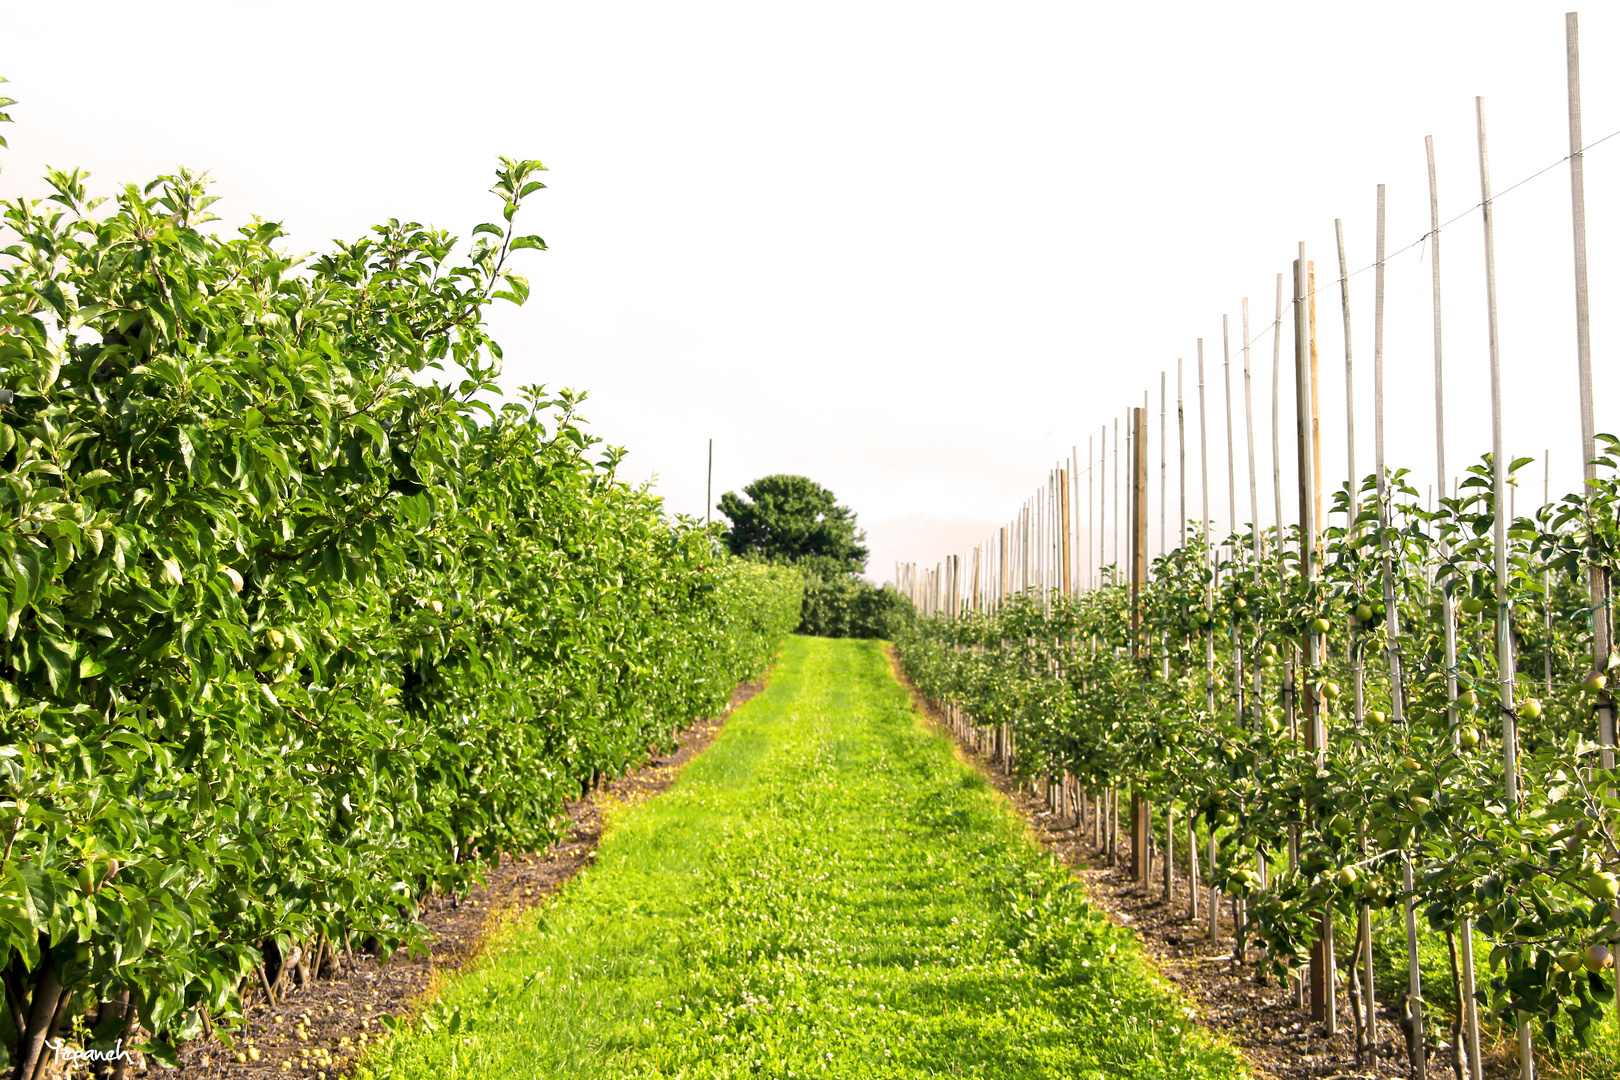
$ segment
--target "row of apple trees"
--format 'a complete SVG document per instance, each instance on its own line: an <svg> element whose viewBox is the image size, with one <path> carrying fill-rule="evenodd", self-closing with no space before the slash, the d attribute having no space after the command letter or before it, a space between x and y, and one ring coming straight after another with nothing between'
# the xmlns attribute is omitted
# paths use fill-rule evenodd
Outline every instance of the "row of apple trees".
<svg viewBox="0 0 1620 1080"><path fill-rule="evenodd" d="M256 221L223 238L203 231L212 197L185 171L97 201L78 172L50 174L50 197L6 202L0 273L0 965L4 986L0 1041L16 1076L32 1076L46 1040L88 1024L99 1047L146 1032L148 1052L172 1061L175 1044L237 1014L245 986L291 986L279 968L420 944L419 898L464 889L501 853L537 850L558 836L562 803L662 746L691 718L718 713L737 681L760 674L800 615L799 576L733 559L701 525L666 518L656 497L615 478L618 455L581 429L574 395L531 388L499 405L499 349L484 321L493 301L524 302L530 286L508 266L512 253L545 245L512 224L542 165L502 159L494 189L502 215L473 229L472 242L398 220L308 262L286 255L277 225Z"/></svg>
<svg viewBox="0 0 1620 1080"><path fill-rule="evenodd" d="M1280 971L1299 972L1329 907L1353 925L1361 905L1397 906L1410 894L1435 933L1453 933L1467 919L1492 943L1489 981L1476 992L1483 1012L1534 1017L1549 1042L1564 1033L1582 1041L1614 993L1613 950L1620 931L1615 775L1602 769L1598 715L1607 681L1620 677L1620 658L1591 656L1594 617L1613 621L1610 608L1589 603L1588 568L1612 572L1617 556L1617 441L1605 438L1598 485L1511 523L1508 581L1495 580L1489 462L1473 468L1457 497L1428 512L1397 473L1382 530L1371 480L1353 521L1324 534L1320 576L1301 575L1296 534L1254 556L1251 533L1212 551L1198 537L1155 561L1141 600L1141 630L1133 630L1128 586L1114 583L1074 598L1027 595L1005 602L997 613L915 621L899 643L904 663L924 692L985 724L1010 723L1017 732L1018 768L1031 777L1073 774L1092 792L1122 785L1196 815L1220 840L1213 881L1248 902L1247 929ZM1505 797L1496 631L1505 611L1514 645L1518 799ZM1323 710L1327 739L1320 752L1306 746L1310 704ZM1456 611L1455 666L1447 666L1442 603ZM1393 707L1392 655L1398 658L1401 711ZM1323 661L1312 670L1301 662L1312 639ZM1413 892L1403 890L1402 858L1413 862ZM1335 519L1347 520L1348 494L1339 491Z"/></svg>

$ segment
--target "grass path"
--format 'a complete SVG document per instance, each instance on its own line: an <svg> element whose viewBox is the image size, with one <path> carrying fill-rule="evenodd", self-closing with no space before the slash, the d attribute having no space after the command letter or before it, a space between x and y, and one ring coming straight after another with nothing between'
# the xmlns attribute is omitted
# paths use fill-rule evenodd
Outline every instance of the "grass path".
<svg viewBox="0 0 1620 1080"><path fill-rule="evenodd" d="M615 811L597 860L547 906L509 926L476 969L451 983L421 1021L374 1052L362 1073L382 1078L533 1077L739 1078L980 1076L1003 1078L1237 1077L1243 1075L1234 1053L1188 1022L1183 1001L1155 979L1128 939L1088 907L1068 874L1030 845L1016 816L938 735L923 730L876 643L792 637L767 690L733 715L719 739L661 797Z"/></svg>

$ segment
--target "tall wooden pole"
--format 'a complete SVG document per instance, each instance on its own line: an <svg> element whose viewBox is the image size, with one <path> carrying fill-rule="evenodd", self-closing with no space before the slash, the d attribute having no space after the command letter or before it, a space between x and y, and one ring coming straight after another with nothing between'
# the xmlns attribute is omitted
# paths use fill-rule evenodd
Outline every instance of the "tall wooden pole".
<svg viewBox="0 0 1620 1080"><path fill-rule="evenodd" d="M1159 552L1161 556L1168 552L1166 527L1167 521L1167 422L1167 373L1161 370L1161 421L1159 430L1160 466L1160 506Z"/></svg>
<svg viewBox="0 0 1620 1080"><path fill-rule="evenodd" d="M1228 536L1236 532L1239 518L1236 508L1236 487L1235 460L1229 332L1229 316L1223 314L1223 376L1225 395L1225 425L1227 448L1229 502Z"/></svg>
<svg viewBox="0 0 1620 1080"><path fill-rule="evenodd" d="M1313 541L1320 557L1320 535L1325 526L1325 516L1323 510L1323 488L1321 466L1321 419L1319 395L1320 385L1314 260L1307 264L1307 289L1306 296L1308 308L1310 357L1309 385L1312 461L1312 488L1314 508L1314 530Z"/></svg>
<svg viewBox="0 0 1620 1080"><path fill-rule="evenodd" d="M1183 360L1178 357L1177 364L1178 377L1177 384L1178 389L1177 404L1179 464L1178 468L1180 523L1180 543L1182 547L1186 546L1188 521L1186 501L1186 450L1185 413L1183 389Z"/></svg>
<svg viewBox="0 0 1620 1080"><path fill-rule="evenodd" d="M1392 526L1389 491L1385 464L1383 366L1385 211L1385 187L1379 184L1377 208L1374 333L1375 428L1375 458L1383 590L1386 613L1386 642L1391 685L1391 709L1396 725L1405 724L1404 695L1400 647L1400 616L1395 587L1396 575L1390 533ZM1408 1008L1413 1029L1414 1074L1426 1076L1426 1050L1423 1039L1424 1012L1420 972L1418 966L1418 941L1415 906L1412 896L1413 872L1409 854L1402 852L1403 881L1407 894L1404 901L1408 957Z"/></svg>
<svg viewBox="0 0 1620 1080"><path fill-rule="evenodd" d="M1335 219L1335 226L1337 241L1344 334L1346 402L1347 473L1349 483L1348 494L1347 528L1352 526L1357 516L1360 482L1356 471L1354 388L1351 339L1350 295L1342 219Z"/></svg>
<svg viewBox="0 0 1620 1080"><path fill-rule="evenodd" d="M1507 532L1509 512L1507 493L1507 464L1503 447L1500 354L1494 250L1494 217L1489 173L1488 150L1483 97L1476 97L1476 104L1485 258L1492 411L1493 526L1499 709L1503 731L1504 798L1511 805L1519 801L1517 766L1517 726L1514 705L1514 668L1507 567ZM1531 1029L1528 1019L1521 1013L1517 1030L1521 1080L1532 1080L1535 1072Z"/></svg>
<svg viewBox="0 0 1620 1080"><path fill-rule="evenodd" d="M1106 536L1108 515L1107 510L1107 488L1108 428L1106 422L1102 426L1100 441L1100 464L1101 474L1099 478L1099 585L1102 581L1101 568L1108 566Z"/></svg>
<svg viewBox="0 0 1620 1080"><path fill-rule="evenodd" d="M1315 485L1318 475L1318 418L1315 407L1315 347L1311 264L1306 258L1303 242L1295 269L1295 360L1301 529L1299 538L1301 574L1309 581L1317 576L1318 494ZM1333 989L1331 974L1331 925L1324 911L1317 937L1311 948L1308 977L1310 1009L1313 1021L1332 1024L1336 1013L1331 1004ZM1321 644L1318 635L1307 627L1304 635L1303 666L1312 673L1303 700L1306 722L1306 745L1321 761L1325 754L1325 734L1322 724L1321 694L1314 673L1320 661Z"/></svg>
<svg viewBox="0 0 1620 1080"><path fill-rule="evenodd" d="M1214 607L1208 460L1207 415L1204 369L1203 341L1200 337L1197 342L1197 372L1198 376L1202 521L1202 537L1204 546L1205 596L1205 616L1212 616ZM1209 869L1211 876L1208 917L1208 937L1212 939L1217 936L1220 905L1218 888L1213 884L1216 856L1215 822L1212 817L1209 826ZM1212 619L1204 627L1206 709L1213 718L1215 712L1215 676L1214 629Z"/></svg>
<svg viewBox="0 0 1620 1080"><path fill-rule="evenodd" d="M1065 597L1071 596L1072 588L1070 569L1070 531L1069 473L1067 469L1060 469L1059 497L1061 504L1061 590Z"/></svg>
<svg viewBox="0 0 1620 1080"><path fill-rule="evenodd" d="M1431 307L1434 368L1436 450L1436 482L1440 496L1444 499L1447 470L1445 455L1443 353L1440 246L1441 238L1435 158L1433 140L1431 136L1425 138L1429 186L1431 227L1429 236L1431 269ZM1458 939L1464 994L1463 1027L1471 1080L1483 1080L1477 1003L1474 997L1475 981L1472 922L1466 919L1460 923ZM1448 723L1454 746L1461 746L1456 702L1458 696L1456 602L1453 581L1448 578L1441 590L1441 616L1445 657L1445 681L1448 705ZM1439 537L1439 553L1442 560L1450 557L1449 542L1443 530Z"/></svg>
<svg viewBox="0 0 1620 1080"><path fill-rule="evenodd" d="M1580 81L1577 12L1566 13L1566 44L1572 220L1574 251L1577 361L1584 495L1589 495L1597 477L1589 312ZM1593 614L1593 657L1599 667L1605 664L1613 646L1613 613L1608 576L1604 568L1594 565L1589 571L1590 603ZM1611 690L1599 694L1598 711L1601 767L1614 769L1616 737L1616 702Z"/></svg>
<svg viewBox="0 0 1620 1080"><path fill-rule="evenodd" d="M1278 273L1276 288L1276 309L1273 331L1274 352L1271 421L1275 524L1276 530L1276 550L1281 553L1284 537L1284 528L1281 474L1280 425L1280 369L1281 323L1283 315L1284 289L1284 274Z"/></svg>
<svg viewBox="0 0 1620 1080"><path fill-rule="evenodd" d="M1084 578L1079 561L1082 557L1080 543L1079 485L1081 473L1079 466L1077 445L1071 445L1071 450L1069 474L1070 480L1070 490L1068 494L1073 508L1073 541L1072 548L1074 565L1073 570L1073 580L1074 592L1077 596L1084 589Z"/></svg>
<svg viewBox="0 0 1620 1080"><path fill-rule="evenodd" d="M1242 322L1243 344L1242 350L1244 401L1248 471L1252 554L1256 563L1255 574L1259 574L1258 565L1261 555L1261 531L1258 514L1258 496L1252 387L1252 376L1250 364L1250 332L1249 299L1245 296L1242 301Z"/></svg>
<svg viewBox="0 0 1620 1080"><path fill-rule="evenodd" d="M1131 589L1132 652L1139 660L1145 660L1147 652L1143 631L1142 594L1147 578L1148 521L1147 506L1147 408L1132 409L1131 424L1132 462ZM1131 867L1133 880L1146 884L1150 873L1149 854L1151 809L1138 784L1132 784L1132 844Z"/></svg>
<svg viewBox="0 0 1620 1080"><path fill-rule="evenodd" d="M1135 410L1134 428L1136 439L1133 476L1134 495L1133 499L1132 546L1132 583L1133 629L1137 638L1138 658L1147 658L1147 644L1143 632L1143 616L1141 608L1141 594L1148 580L1148 448L1147 411L1146 406Z"/></svg>
<svg viewBox="0 0 1620 1080"><path fill-rule="evenodd" d="M1094 543L1096 534L1094 510L1095 506L1096 462L1092 440L1088 435L1087 502L1087 556L1088 562L1087 573L1088 587L1095 589L1097 560L1095 556Z"/></svg>

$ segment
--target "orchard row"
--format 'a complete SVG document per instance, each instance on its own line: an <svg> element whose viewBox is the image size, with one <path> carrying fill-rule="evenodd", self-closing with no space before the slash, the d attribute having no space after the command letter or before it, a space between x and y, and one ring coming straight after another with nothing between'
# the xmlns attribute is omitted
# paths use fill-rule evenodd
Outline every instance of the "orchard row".
<svg viewBox="0 0 1620 1080"><path fill-rule="evenodd" d="M503 216L474 230L471 249L445 233L396 220L303 265L283 251L279 227L258 221L224 238L203 232L211 200L201 180L184 172L120 192L109 207L87 197L81 173L52 173L53 196L4 205L9 246L0 265L0 953L5 992L0 1041L15 1076L30 1077L48 1038L106 1051L120 1038L168 1061L177 1043L236 1016L248 988L273 996L350 952L420 946L419 898L464 890L503 853L541 849L558 835L563 802L657 750L691 719L721 711L737 681L759 674L799 617L800 577L731 559L701 525L668 520L655 497L615 479L619 454L586 434L575 417L576 396L532 388L498 406L500 350L483 325L492 301L523 302L530 286L508 266L512 252L545 244L513 228L520 203L538 189L539 162L502 160L495 188Z"/></svg>
<svg viewBox="0 0 1620 1080"><path fill-rule="evenodd" d="M1340 526L1327 531L1302 566L1298 532L1237 535L1212 550L1199 535L1152 563L1151 574L1135 587L1116 578L1078 597L1032 591L1002 600L993 614L967 610L916 620L899 644L905 665L924 692L1014 748L1014 766L1025 775L1099 794L1126 788L1172 820L1193 818L1213 840L1203 870L1243 911L1240 932L1282 976L1302 977L1332 939L1332 924L1364 926L1370 908L1407 907L1412 961L1411 1004L1422 1002L1415 957L1421 922L1463 952L1456 1011L1496 1015L1511 1027L1532 1018L1544 1040L1583 1039L1614 1000L1613 952L1620 937L1616 777L1600 723L1620 658L1591 655L1595 619L1613 621L1611 605L1588 600L1592 572L1607 582L1618 551L1616 440L1600 438L1599 480L1584 491L1509 524L1505 578L1497 575L1490 461L1474 467L1457 495L1430 511L1398 473L1392 476L1382 513L1372 481L1352 508L1347 490L1337 493ZM1472 930L1490 941L1489 979L1472 986ZM1349 973L1371 963L1371 943L1363 932L1337 967ZM1512 708L1502 706L1499 634L1511 645ZM1366 996L1357 1026L1374 1014Z"/></svg>

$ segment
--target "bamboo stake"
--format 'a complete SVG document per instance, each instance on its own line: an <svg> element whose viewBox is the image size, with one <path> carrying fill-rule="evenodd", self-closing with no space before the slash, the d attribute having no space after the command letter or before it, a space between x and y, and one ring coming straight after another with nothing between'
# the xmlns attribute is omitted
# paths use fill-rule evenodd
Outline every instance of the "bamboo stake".
<svg viewBox="0 0 1620 1080"><path fill-rule="evenodd" d="M1160 543L1159 554L1164 556L1168 552L1166 530L1167 456L1166 452L1167 440L1167 373L1161 370L1161 413L1160 436L1161 479L1160 488Z"/></svg>
<svg viewBox="0 0 1620 1080"><path fill-rule="evenodd" d="M1566 43L1572 219L1574 254L1578 387L1581 428L1581 457L1585 495L1597 479L1589 313L1582 133L1577 12L1566 13ZM1588 581L1593 619L1593 656L1596 667L1605 664L1613 646L1612 608L1610 604L1610 585L1605 568L1592 566ZM1600 764L1605 770L1615 768L1616 704L1612 691L1604 691L1598 697Z"/></svg>
<svg viewBox="0 0 1620 1080"><path fill-rule="evenodd" d="M1229 333L1229 316L1223 314L1223 374L1225 393L1225 426L1227 449L1229 504L1228 535L1237 532L1237 525L1234 435L1232 415L1232 404Z"/></svg>
<svg viewBox="0 0 1620 1080"><path fill-rule="evenodd" d="M1188 521L1186 501L1186 450L1185 413L1183 391L1183 361L1179 357L1177 361L1178 379L1177 413L1178 421L1178 451L1179 457L1178 476L1180 496L1180 545L1186 547Z"/></svg>
<svg viewBox="0 0 1620 1080"><path fill-rule="evenodd" d="M1298 419L1301 526L1299 541L1301 573L1308 580L1317 577L1319 519L1319 420L1316 407L1316 353L1312 264L1305 258L1305 245L1301 243L1296 272L1296 391L1299 413ZM1311 949L1309 979L1311 1019L1326 1023L1331 1031L1336 1023L1336 1010L1333 1006L1332 954L1332 933L1329 911L1320 915L1318 936ZM1315 753L1319 763L1326 759L1320 688L1309 684L1306 692L1307 748ZM1319 635L1308 629L1304 637L1303 664L1306 670L1314 672L1321 660Z"/></svg>
<svg viewBox="0 0 1620 1080"><path fill-rule="evenodd" d="M1544 563L1542 579L1544 626L1544 679L1545 691L1550 697L1553 691L1553 666L1552 659L1554 643L1553 631L1552 588L1550 565ZM1544 513L1550 504L1550 448L1546 448L1543 455L1544 471L1544 494L1542 509Z"/></svg>
<svg viewBox="0 0 1620 1080"><path fill-rule="evenodd" d="M1068 597L1071 593L1070 562L1070 518L1069 493L1069 475L1067 470L1060 470L1061 527L1061 587L1063 596Z"/></svg>
<svg viewBox="0 0 1620 1080"><path fill-rule="evenodd" d="M1347 473L1349 482L1346 527L1351 529L1356 518L1359 501L1359 481L1355 465L1355 435L1354 386L1352 362L1350 296L1342 219L1335 219L1337 242L1344 330L1345 375L1346 389Z"/></svg>
<svg viewBox="0 0 1620 1080"><path fill-rule="evenodd" d="M1256 581L1259 581L1259 562L1261 555L1261 533L1258 515L1258 506L1254 419L1252 395L1252 377L1250 365L1250 335L1249 298L1242 299L1243 367L1244 403L1246 426L1248 473L1250 502L1252 551L1255 562Z"/></svg>
<svg viewBox="0 0 1620 1080"><path fill-rule="evenodd" d="M1486 275L1488 329L1492 399L1492 441L1495 571L1497 598L1497 643L1499 707L1503 728L1504 795L1509 804L1518 803L1517 752L1517 727L1514 709L1514 678L1507 568L1506 463L1503 447L1500 358L1494 249L1494 227L1483 97L1476 97L1476 104ZM1531 1030L1528 1019L1521 1014L1517 1025L1521 1080L1533 1080L1535 1072Z"/></svg>
<svg viewBox="0 0 1620 1080"><path fill-rule="evenodd" d="M1167 372L1161 370L1161 416L1159 445L1160 449L1160 556L1167 555ZM1166 851L1167 867L1173 859L1173 802L1167 800L1166 811ZM1170 676L1170 657L1167 633L1161 631L1161 677L1168 682ZM1166 903L1171 899L1167 890Z"/></svg>
<svg viewBox="0 0 1620 1080"><path fill-rule="evenodd" d="M1197 363L1199 406L1200 455L1202 501L1202 536L1204 545L1205 595L1205 615L1213 614L1213 576L1210 560L1211 553L1206 400L1204 370L1203 341L1200 337L1197 342ZM1212 882L1216 859L1215 823L1212 817L1209 826L1209 862L1211 881L1209 895L1208 938L1216 938L1220 905L1218 887ZM1213 624L1206 624L1204 635L1205 655L1206 708L1211 716L1215 714L1214 647Z"/></svg>
<svg viewBox="0 0 1620 1080"><path fill-rule="evenodd" d="M1391 546L1390 498L1385 460L1384 418L1383 345L1385 265L1385 187L1379 184L1377 194L1377 214L1374 333L1375 426L1375 460L1383 585L1386 614L1386 635L1391 686L1391 710L1396 725L1404 725L1405 719L1400 648L1400 619L1395 590L1395 574ZM1413 875L1410 857L1402 853L1403 882L1407 893L1404 904L1408 952L1408 1003L1413 1033L1414 1073L1419 1076L1426 1075L1426 1049L1423 1036L1424 1010L1419 966L1415 904L1411 894ZM1369 936L1367 964L1368 987L1372 986Z"/></svg>
<svg viewBox="0 0 1620 1080"><path fill-rule="evenodd" d="M1148 518L1147 509L1147 406L1135 410L1132 422L1132 496L1131 547L1132 652L1139 660L1147 657L1146 643L1143 637L1142 593L1147 581ZM1145 886L1150 879L1151 805L1133 783L1132 798L1132 877Z"/></svg>
<svg viewBox="0 0 1620 1080"><path fill-rule="evenodd" d="M1433 139L1430 135L1425 141L1428 170L1431 219L1430 243L1434 371L1437 480L1440 497L1444 498L1444 481L1447 475L1445 454L1440 246L1441 236ZM1463 919L1459 926L1459 965L1463 976L1464 1040L1472 1080L1483 1080L1477 1003L1474 996L1475 986L1474 946L1471 920ZM1458 694L1455 585L1449 578L1441 590L1442 623L1445 652L1445 681L1448 704L1448 725L1455 746L1461 746L1456 703ZM1439 552L1443 560L1449 557L1449 541L1442 530L1439 537Z"/></svg>
<svg viewBox="0 0 1620 1080"><path fill-rule="evenodd" d="M1099 535L1098 539L1099 555L1099 584L1102 584L1102 569L1108 565L1107 558L1106 536L1107 522L1107 471L1106 467L1108 456L1108 428L1106 422L1102 426L1100 441L1101 450L1100 461L1101 474L1099 478Z"/></svg>
<svg viewBox="0 0 1620 1080"><path fill-rule="evenodd" d="M1280 407L1280 358L1281 320L1283 315L1284 275L1279 272L1277 276L1276 297L1276 312L1273 330L1274 349L1271 428L1272 436L1272 456L1275 506L1276 550L1281 553L1284 530L1282 505L1280 431L1279 415Z"/></svg>

